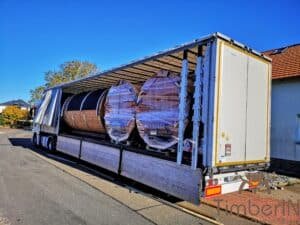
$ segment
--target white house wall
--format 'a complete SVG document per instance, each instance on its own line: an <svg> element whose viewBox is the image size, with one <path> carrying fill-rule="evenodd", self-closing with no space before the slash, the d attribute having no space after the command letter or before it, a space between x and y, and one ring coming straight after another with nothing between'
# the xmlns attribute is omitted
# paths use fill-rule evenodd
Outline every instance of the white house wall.
<svg viewBox="0 0 300 225"><path fill-rule="evenodd" d="M300 161L300 144L296 144L297 128L297 117L300 113L300 78L296 79L273 80L272 87L272 94L271 127L271 157L273 158L289 160Z"/></svg>
<svg viewBox="0 0 300 225"><path fill-rule="evenodd" d="M7 106L0 106L0 113L4 112L3 111ZM26 110L29 111L29 108L25 107L21 107L22 110Z"/></svg>
<svg viewBox="0 0 300 225"><path fill-rule="evenodd" d="M0 106L0 112L1 114L3 110L4 110L6 106Z"/></svg>

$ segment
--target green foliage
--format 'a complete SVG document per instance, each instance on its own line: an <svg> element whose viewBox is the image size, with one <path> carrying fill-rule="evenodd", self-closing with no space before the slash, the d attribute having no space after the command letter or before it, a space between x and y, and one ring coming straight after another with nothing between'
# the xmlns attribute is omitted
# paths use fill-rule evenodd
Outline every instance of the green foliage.
<svg viewBox="0 0 300 225"><path fill-rule="evenodd" d="M36 89L30 90L31 100L30 98L30 103L34 103L39 100L40 100L45 89L48 88L55 86L59 84L71 81L77 79L85 77L97 71L97 69L96 65L85 61L80 61L74 60L67 62L63 63L60 67L59 71L49 71L45 72L45 84L46 85L37 87Z"/></svg>
<svg viewBox="0 0 300 225"><path fill-rule="evenodd" d="M29 102L30 104L34 104L37 100L41 99L44 91L45 90L45 86L40 86L32 90L30 90L30 94L31 98Z"/></svg>
<svg viewBox="0 0 300 225"><path fill-rule="evenodd" d="M24 120L28 119L28 112L27 110L23 110L16 106L7 106L2 112L1 116L2 116L3 123L4 125L8 125L12 126L16 125L17 121L20 120Z"/></svg>
<svg viewBox="0 0 300 225"><path fill-rule="evenodd" d="M0 116L0 126L3 126L4 124L4 119L1 113Z"/></svg>

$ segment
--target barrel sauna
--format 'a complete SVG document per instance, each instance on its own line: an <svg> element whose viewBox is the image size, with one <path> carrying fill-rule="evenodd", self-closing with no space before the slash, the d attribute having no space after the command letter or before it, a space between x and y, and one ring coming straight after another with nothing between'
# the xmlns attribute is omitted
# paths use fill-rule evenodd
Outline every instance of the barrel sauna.
<svg viewBox="0 0 300 225"><path fill-rule="evenodd" d="M72 96L67 99L63 108L63 118L67 125L72 128L78 130L90 132L105 133L105 127L103 122L104 110L104 106L106 91L100 90L88 92L77 94Z"/></svg>
<svg viewBox="0 0 300 225"><path fill-rule="evenodd" d="M126 81L121 81L117 86L113 86L109 89L106 97L105 106L105 112L104 119L107 133L113 141L119 142L126 141L135 127L135 112L137 97L138 97L139 87L130 83Z"/></svg>
<svg viewBox="0 0 300 225"><path fill-rule="evenodd" d="M179 109L180 81L180 77L177 75L164 72L155 77L148 79L142 87L139 95L136 113L136 122L139 133L142 138L149 147L161 150L167 149L173 146L177 143L178 139ZM187 118L189 111L189 97L187 98L186 117Z"/></svg>

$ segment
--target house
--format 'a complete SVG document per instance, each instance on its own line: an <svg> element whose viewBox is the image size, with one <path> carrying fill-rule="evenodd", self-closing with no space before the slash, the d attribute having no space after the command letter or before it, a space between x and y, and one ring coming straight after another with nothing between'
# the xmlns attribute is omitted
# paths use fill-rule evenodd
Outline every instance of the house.
<svg viewBox="0 0 300 225"><path fill-rule="evenodd" d="M272 58L272 88L271 123L271 169L278 171L300 175L300 44L299 44L289 46L271 50L264 52L264 54Z"/></svg>
<svg viewBox="0 0 300 225"><path fill-rule="evenodd" d="M0 103L0 112L1 114L3 110L8 106L17 106L24 110L28 110L29 112L30 108L30 105L26 102L20 99L16 100L14 100L2 103Z"/></svg>

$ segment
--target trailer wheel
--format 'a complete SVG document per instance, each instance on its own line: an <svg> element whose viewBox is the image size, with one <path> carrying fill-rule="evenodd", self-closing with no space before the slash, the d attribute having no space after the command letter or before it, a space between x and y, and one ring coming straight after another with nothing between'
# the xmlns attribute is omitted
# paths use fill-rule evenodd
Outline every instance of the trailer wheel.
<svg viewBox="0 0 300 225"><path fill-rule="evenodd" d="M54 138L49 138L47 145L47 149L52 152L54 152L56 149L55 145L55 141Z"/></svg>
<svg viewBox="0 0 300 225"><path fill-rule="evenodd" d="M34 133L32 139L32 144L35 146L33 147L38 147L37 139L37 135L38 134Z"/></svg>

